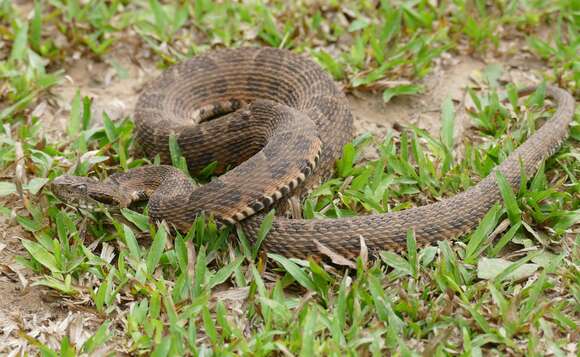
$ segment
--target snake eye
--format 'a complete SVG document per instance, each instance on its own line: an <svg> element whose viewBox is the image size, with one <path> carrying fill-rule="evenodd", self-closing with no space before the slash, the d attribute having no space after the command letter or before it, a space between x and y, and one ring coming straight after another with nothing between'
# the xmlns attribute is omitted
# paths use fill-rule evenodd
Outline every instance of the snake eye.
<svg viewBox="0 0 580 357"><path fill-rule="evenodd" d="M79 184L75 186L76 188L77 189L83 193L86 193L87 191L87 185L85 184Z"/></svg>

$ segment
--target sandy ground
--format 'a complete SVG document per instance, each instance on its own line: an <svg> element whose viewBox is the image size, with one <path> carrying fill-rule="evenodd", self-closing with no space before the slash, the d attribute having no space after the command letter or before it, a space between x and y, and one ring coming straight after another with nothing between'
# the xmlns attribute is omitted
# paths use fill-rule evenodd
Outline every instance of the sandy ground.
<svg viewBox="0 0 580 357"><path fill-rule="evenodd" d="M82 302L72 301L56 296L48 289L32 285L33 279L30 272L16 263L15 257L26 254L19 240L32 238L18 226L13 219L0 216L0 354L16 350L26 342L19 336L19 330L56 348L59 338L65 335L78 342L83 342L100 322L98 318L82 309ZM468 57L454 57L447 55L438 60L434 71L423 80L426 91L420 95L395 98L390 103L383 103L380 94L354 91L348 95L356 121L357 134L370 131L378 138L382 138L387 130L413 124L426 129L435 134L440 129L440 107L445 98L452 97L456 110L456 142L461 143L470 126L465 110L470 104L466 94L466 86L478 86L482 71L490 61ZM78 89L82 95L93 98L93 125L100 125L103 110L114 120L130 116L142 85L160 73L150 60L143 60L148 54L133 54L129 48L120 48L101 62L79 58L71 60L67 67L65 80L50 93L33 111L47 124L43 126L48 140L59 140L65 131L72 99ZM524 54L519 57L508 56L503 60L504 72L502 79L523 83L531 81L530 67L540 67L541 63L529 60ZM8 206L17 209L24 207L16 197L11 197Z"/></svg>

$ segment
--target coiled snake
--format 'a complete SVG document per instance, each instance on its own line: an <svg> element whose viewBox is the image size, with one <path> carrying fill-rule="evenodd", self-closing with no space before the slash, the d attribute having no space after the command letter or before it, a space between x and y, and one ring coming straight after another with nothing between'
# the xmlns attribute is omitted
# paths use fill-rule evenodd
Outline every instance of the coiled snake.
<svg viewBox="0 0 580 357"><path fill-rule="evenodd" d="M268 48L245 48L209 52L172 67L148 85L140 96L135 111L135 141L148 158L160 156L162 163L171 163L168 146L170 135L175 136L191 172L195 173L217 160L217 173L231 166L236 167L198 189L192 186L188 177L179 170L167 165L142 167L113 175L101 183L85 177L61 176L52 182L52 191L65 202L79 206L92 206L98 202L126 206L136 201L149 199L149 217L155 221L165 220L179 230L186 231L201 212L213 215L218 221L230 223L240 222L249 238L256 238L265 211L285 197L299 196L329 176L344 144L350 140L353 132L353 119L345 96L326 73L311 60L284 50ZM497 175L493 172L476 185L464 192L432 204L402 211L349 218L304 220L276 217L262 246L269 251L295 257L320 254L317 242L340 254L350 257L359 254L361 236L372 251L405 248L407 230L414 229L418 243L424 245L440 240L454 238L474 229L485 214L501 197L496 181ZM547 86L546 92L557 104L555 115L497 167L514 188L520 183L520 160L528 175L532 174L541 162L556 151L568 135L575 104L571 95L559 88ZM529 94L533 89L525 89L520 94Z"/></svg>

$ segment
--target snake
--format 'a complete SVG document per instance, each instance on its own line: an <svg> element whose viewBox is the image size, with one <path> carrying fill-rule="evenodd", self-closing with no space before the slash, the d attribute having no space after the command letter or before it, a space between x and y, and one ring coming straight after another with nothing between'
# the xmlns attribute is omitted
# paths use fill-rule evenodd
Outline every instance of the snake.
<svg viewBox="0 0 580 357"><path fill-rule="evenodd" d="M260 237L262 224L270 209L283 206L291 198L303 198L309 191L331 176L344 145L353 139L353 118L346 96L327 72L309 57L286 50L264 47L208 51L170 67L145 86L136 103L134 114L134 144L142 154L159 163L116 173L101 181L88 177L61 175L51 182L52 191L59 199L72 206L90 208L98 204L127 208L136 202L148 201L148 215L152 222L165 222L175 229L186 232L201 214L207 215L226 225L240 225L246 236L254 242ZM417 245L423 246L447 239L455 239L474 230L489 210L502 199L497 177L500 172L512 188L517 188L524 172L529 178L543 161L555 153L568 136L576 102L567 91L546 84L544 93L555 102L556 109L552 117L548 120L478 183L464 191L430 204L391 212L350 217L306 219L289 217L277 211L260 249L290 257L301 258L321 256L325 250L350 258L358 256L364 247L369 252L405 250L408 232L414 232ZM210 167L216 176L203 186L195 186L184 171L173 166L171 145L177 144L191 174L197 174ZM532 94L536 87L528 87L519 91L520 96Z"/></svg>

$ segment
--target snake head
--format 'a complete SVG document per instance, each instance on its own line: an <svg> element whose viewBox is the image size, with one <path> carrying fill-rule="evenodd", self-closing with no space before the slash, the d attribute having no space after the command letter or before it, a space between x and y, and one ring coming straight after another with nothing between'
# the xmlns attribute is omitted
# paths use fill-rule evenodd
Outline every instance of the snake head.
<svg viewBox="0 0 580 357"><path fill-rule="evenodd" d="M52 181L50 188L53 194L66 204L75 208L94 209L101 206L110 207L118 205L116 190L108 185L91 178L87 177L63 175Z"/></svg>

